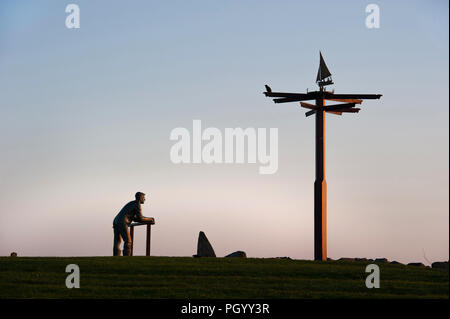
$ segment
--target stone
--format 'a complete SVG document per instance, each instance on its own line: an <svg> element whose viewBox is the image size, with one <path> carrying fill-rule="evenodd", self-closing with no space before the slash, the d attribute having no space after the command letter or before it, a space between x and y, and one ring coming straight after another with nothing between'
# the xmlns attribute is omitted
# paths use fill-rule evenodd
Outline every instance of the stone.
<svg viewBox="0 0 450 319"><path fill-rule="evenodd" d="M197 254L193 256L195 257L216 257L214 250L203 231L200 231L199 233L197 249Z"/></svg>
<svg viewBox="0 0 450 319"><path fill-rule="evenodd" d="M424 267L426 266L422 263L420 262L416 262L414 263L410 263L406 264L409 266Z"/></svg>
<svg viewBox="0 0 450 319"><path fill-rule="evenodd" d="M17 257L17 253L16 252L12 252L10 255L10 257Z"/></svg>
<svg viewBox="0 0 450 319"><path fill-rule="evenodd" d="M243 251L236 251L232 253L225 256L226 257L234 257L245 258L247 257L245 252Z"/></svg>
<svg viewBox="0 0 450 319"><path fill-rule="evenodd" d="M337 260L339 261L355 261L355 258L341 258L339 259Z"/></svg>
<svg viewBox="0 0 450 319"><path fill-rule="evenodd" d="M376 257L375 262L382 263L386 263L389 261L385 258L377 258Z"/></svg>
<svg viewBox="0 0 450 319"><path fill-rule="evenodd" d="M432 268L443 269L449 270L448 261L444 261L442 262L433 262L432 264Z"/></svg>

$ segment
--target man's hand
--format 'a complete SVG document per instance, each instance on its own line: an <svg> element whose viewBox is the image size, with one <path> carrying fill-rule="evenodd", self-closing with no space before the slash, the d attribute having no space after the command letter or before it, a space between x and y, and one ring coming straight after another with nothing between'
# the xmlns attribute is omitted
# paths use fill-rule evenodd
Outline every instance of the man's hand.
<svg viewBox="0 0 450 319"><path fill-rule="evenodd" d="M140 222L152 222L153 220L153 218L142 216L141 217Z"/></svg>

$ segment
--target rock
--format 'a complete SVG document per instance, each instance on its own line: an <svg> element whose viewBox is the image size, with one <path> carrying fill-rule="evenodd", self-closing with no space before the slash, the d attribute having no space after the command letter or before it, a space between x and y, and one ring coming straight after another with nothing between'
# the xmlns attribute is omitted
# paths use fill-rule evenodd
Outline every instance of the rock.
<svg viewBox="0 0 450 319"><path fill-rule="evenodd" d="M382 263L386 263L389 261L385 258L377 258L376 257L375 262Z"/></svg>
<svg viewBox="0 0 450 319"><path fill-rule="evenodd" d="M391 264L404 265L401 263L396 261L393 261L389 263Z"/></svg>
<svg viewBox="0 0 450 319"><path fill-rule="evenodd" d="M197 249L197 255L194 255L194 257L216 257L216 255L213 249L204 232L200 231L199 233Z"/></svg>
<svg viewBox="0 0 450 319"><path fill-rule="evenodd" d="M426 266L422 263L420 262L417 262L413 263L409 263L406 265L411 266L424 267Z"/></svg>
<svg viewBox="0 0 450 319"><path fill-rule="evenodd" d="M17 253L16 252L12 252L10 255L10 257L17 257Z"/></svg>
<svg viewBox="0 0 450 319"><path fill-rule="evenodd" d="M337 260L339 261L355 261L355 258L341 258L339 259Z"/></svg>
<svg viewBox="0 0 450 319"><path fill-rule="evenodd" d="M245 252L243 251L236 251L232 253L225 256L226 257L234 257L245 258L247 257Z"/></svg>
<svg viewBox="0 0 450 319"><path fill-rule="evenodd" d="M433 262L432 264L432 268L443 269L449 270L448 261L443 261L445 262Z"/></svg>
<svg viewBox="0 0 450 319"><path fill-rule="evenodd" d="M367 262L367 258L355 258L355 261L363 262Z"/></svg>

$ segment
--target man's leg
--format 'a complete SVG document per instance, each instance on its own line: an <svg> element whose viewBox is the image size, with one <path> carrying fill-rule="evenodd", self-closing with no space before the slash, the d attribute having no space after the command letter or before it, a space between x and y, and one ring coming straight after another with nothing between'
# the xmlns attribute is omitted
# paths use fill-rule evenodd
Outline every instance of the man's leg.
<svg viewBox="0 0 450 319"><path fill-rule="evenodd" d="M126 224L122 224L119 226L120 234L124 242L123 256L130 256L131 252L131 247L132 243L131 238L128 227Z"/></svg>
<svg viewBox="0 0 450 319"><path fill-rule="evenodd" d="M115 226L113 227L114 233L113 251L113 256L120 256L120 248L121 238L119 230L117 226Z"/></svg>

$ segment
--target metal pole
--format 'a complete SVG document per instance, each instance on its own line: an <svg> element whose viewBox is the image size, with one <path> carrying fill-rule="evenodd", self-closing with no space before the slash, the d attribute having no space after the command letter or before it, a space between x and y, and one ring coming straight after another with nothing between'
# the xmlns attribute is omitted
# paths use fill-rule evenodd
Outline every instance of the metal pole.
<svg viewBox="0 0 450 319"><path fill-rule="evenodd" d="M323 93L322 93L316 101L316 104L319 108L316 113L316 179L314 185L314 260L325 261L327 260L327 249L326 226L327 192L327 186L325 176L325 112L322 108L324 105ZM323 92L323 88L319 90Z"/></svg>

